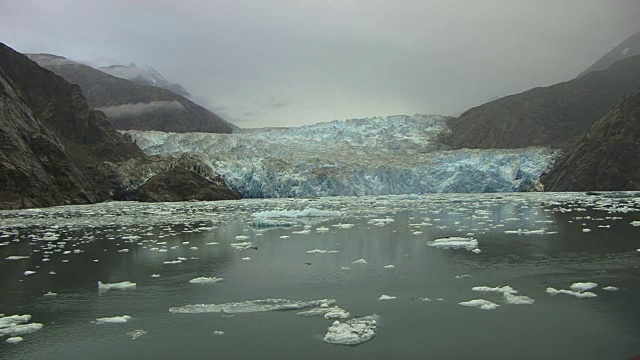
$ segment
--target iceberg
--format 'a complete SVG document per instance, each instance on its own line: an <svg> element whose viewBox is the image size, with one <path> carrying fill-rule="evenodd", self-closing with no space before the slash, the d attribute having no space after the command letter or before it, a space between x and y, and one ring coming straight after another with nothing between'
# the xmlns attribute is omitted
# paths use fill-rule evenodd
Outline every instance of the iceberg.
<svg viewBox="0 0 640 360"><path fill-rule="evenodd" d="M484 310L493 310L500 306L500 305L494 303L487 300L481 299L474 299L476 300L472 300L464 302L460 302L459 304L464 306L473 307L477 307Z"/></svg>
<svg viewBox="0 0 640 360"><path fill-rule="evenodd" d="M578 298L590 298L598 296L595 293L586 291L587 292L579 292L570 290L566 290L562 289L558 290L554 288L550 287L549 286L546 290L547 293L551 295L563 294L570 295L574 296Z"/></svg>
<svg viewBox="0 0 640 360"><path fill-rule="evenodd" d="M198 277L190 280L189 283L194 284L212 284L217 283L223 281L223 278L219 278L214 276L215 277Z"/></svg>
<svg viewBox="0 0 640 360"><path fill-rule="evenodd" d="M105 324L109 323L114 324L119 324L128 322L131 318L131 317L127 315L122 315L124 316L105 317L96 319L95 322L97 324Z"/></svg>
<svg viewBox="0 0 640 360"><path fill-rule="evenodd" d="M100 280L98 283L98 288L100 292L105 292L112 289L118 289L122 290L127 289L135 289L137 284L129 281L120 282L116 283L102 283Z"/></svg>
<svg viewBox="0 0 640 360"><path fill-rule="evenodd" d="M380 318L376 315L371 315L363 317L351 319L343 323L336 321L328 328L323 340L327 343L345 345L357 345L370 340L375 337L378 324Z"/></svg>
<svg viewBox="0 0 640 360"><path fill-rule="evenodd" d="M578 283L573 283L570 287L571 290L579 292L582 292L593 289L593 288L597 287L597 284L593 282L576 282Z"/></svg>
<svg viewBox="0 0 640 360"><path fill-rule="evenodd" d="M401 116L335 121L291 128L242 130L231 134L187 133L167 133L152 131L125 131L147 154L168 154L197 153L234 189L246 198L312 197L459 192L501 192L524 191L539 187L539 175L546 171L556 157L556 152L548 148L537 148L494 150L462 149L449 151L440 140L448 134L447 117L434 115Z"/></svg>
<svg viewBox="0 0 640 360"><path fill-rule="evenodd" d="M222 304L204 304L188 305L170 308L169 311L173 313L210 313L214 312L235 313L246 313L272 311L285 310L296 310L314 307L335 305L335 299L327 299L308 301L294 301L283 299L266 299L264 300L255 300L239 302L235 302Z"/></svg>
<svg viewBox="0 0 640 360"><path fill-rule="evenodd" d="M478 241L474 238L452 237L448 237L446 238L442 238L426 243L430 246L438 248L446 249L451 248L456 249L463 248L468 250L472 250L477 249L478 245Z"/></svg>

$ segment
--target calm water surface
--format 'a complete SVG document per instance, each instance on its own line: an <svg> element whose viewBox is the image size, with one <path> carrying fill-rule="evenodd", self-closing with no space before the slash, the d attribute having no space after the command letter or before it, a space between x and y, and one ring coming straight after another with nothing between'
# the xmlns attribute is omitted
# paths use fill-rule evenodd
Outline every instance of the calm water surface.
<svg viewBox="0 0 640 360"><path fill-rule="evenodd" d="M24 335L21 343L8 344L0 337L0 359L391 359L627 359L640 353L640 227L630 224L640 219L640 199L628 196L589 196L578 194L489 194L465 195L392 196L167 204L115 203L0 213L0 314L31 314L31 322L44 324L41 330ZM235 313L171 313L170 308L193 304L217 304L266 299L305 301L329 298L355 317L376 314L380 316L375 338L356 346L329 344L322 340L334 320L296 315L300 310ZM324 217L278 218L292 226L258 227L251 225L256 212L302 210L308 208L333 212ZM472 291L472 286L508 286L535 300L531 305L506 304L501 293ZM445 249L428 246L429 241L452 236L478 239L479 254L466 249ZM547 294L546 288L567 289L575 282L597 282L593 298ZM136 283L136 289L99 291L97 282L112 283L128 281ZM494 311L459 305L458 303L481 298L499 305ZM126 323L95 324L97 318L130 315ZM188 281L199 276L224 278L216 284L193 284ZM147 333L135 340L127 332L143 330ZM251 242L245 250L230 245L241 242ZM378 300L382 294L397 297L392 300ZM607 286L618 287L619 291L604 291ZM26 256L17 260L7 260L11 256ZM367 264L352 263L363 258Z"/></svg>

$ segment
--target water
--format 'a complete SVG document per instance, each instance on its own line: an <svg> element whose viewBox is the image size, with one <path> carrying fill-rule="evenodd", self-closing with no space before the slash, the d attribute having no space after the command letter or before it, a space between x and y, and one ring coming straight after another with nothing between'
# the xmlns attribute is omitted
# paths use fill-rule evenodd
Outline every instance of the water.
<svg viewBox="0 0 640 360"><path fill-rule="evenodd" d="M630 222L640 220L639 198L562 194L454 194L446 195L254 200L231 202L154 204L114 203L0 213L0 314L32 314L31 321L45 325L16 345L0 341L0 359L345 359L349 358L512 359L626 359L640 353L640 286L640 229ZM300 310L232 313L170 313L169 308L195 304L218 304L275 298L296 301L332 299L353 318L375 314L380 316L375 338L356 346L328 344L322 340L334 320L296 315ZM331 217L281 218L295 226L266 228L250 226L253 213L269 210L302 210L307 208L336 212ZM472 286L508 286L536 301L530 305L506 305L501 294L472 291ZM466 249L444 249L428 246L429 241L450 236L478 239L479 254ZM549 287L567 290L573 282L597 282L594 299L560 294L551 297L545 290ZM97 282L111 283L130 281L137 284L135 289L99 291ZM482 299L501 305L494 310L460 306L459 302ZM95 324L97 318L130 315L129 322L118 324ZM191 278L216 276L224 280L211 284L190 284ZM240 242L251 242L245 251L229 245ZM544 230L545 234L524 235L525 230ZM131 339L134 330L145 330L139 338ZM606 286L619 287L617 292L603 291ZM393 300L378 301L382 295L395 296ZM5 260L10 256L29 256L18 260ZM340 228L337 224L354 224L352 228ZM352 263L365 258L366 264ZM164 264L182 258L180 263ZM317 249L327 253L308 253ZM521 230L521 234L504 232Z"/></svg>

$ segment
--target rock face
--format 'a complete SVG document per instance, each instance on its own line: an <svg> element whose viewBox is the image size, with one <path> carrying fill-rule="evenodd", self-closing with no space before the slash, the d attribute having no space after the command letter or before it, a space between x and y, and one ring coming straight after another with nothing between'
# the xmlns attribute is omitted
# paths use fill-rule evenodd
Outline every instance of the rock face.
<svg viewBox="0 0 640 360"><path fill-rule="evenodd" d="M218 181L214 182L192 171L184 170L175 170L152 176L139 190L139 201L151 202L183 201L192 200L208 201L219 200L228 200L239 199L240 197L226 186L224 182L218 178Z"/></svg>
<svg viewBox="0 0 640 360"><path fill-rule="evenodd" d="M0 107L0 168L0 208L9 208L49 206L70 203L89 203L107 200L110 196L110 191L93 165L107 161L120 161L145 156L136 145L126 141L111 127L102 113L92 110L85 100L79 87L68 83L58 76L4 45L0 43L0 96L2 100Z"/></svg>
<svg viewBox="0 0 640 360"><path fill-rule="evenodd" d="M70 82L79 85L90 105L105 113L114 128L124 130L153 130L169 132L197 132L230 133L234 130L222 119L208 110L173 92L159 87L153 86L138 85L128 80L113 76L88 66L74 62L63 57L46 54L30 54L30 58L42 66L54 72Z"/></svg>
<svg viewBox="0 0 640 360"><path fill-rule="evenodd" d="M203 191L210 190L213 185L223 187L224 183L217 183L215 173L198 160L187 155L184 159L146 157L140 148L115 131L102 112L93 110L86 101L79 86L70 83L21 54L0 43L0 209L53 206L53 205L93 203L118 198L118 193L134 192L149 178L162 172L180 170L179 178L183 179L189 171L202 178L189 184L205 186ZM141 171L145 162L150 164L146 173ZM127 164L132 164L138 171L127 170ZM200 196L198 191L191 188L195 195ZM171 185L171 176L167 176Z"/></svg>
<svg viewBox="0 0 640 360"><path fill-rule="evenodd" d="M610 112L600 120L585 134L576 140L563 151L563 155L558 159L551 170L541 179L546 191L585 191L594 190L598 191L617 190L640 190L640 91L621 99Z"/></svg>
<svg viewBox="0 0 640 360"><path fill-rule="evenodd" d="M633 56L640 55L640 31L630 36L594 63L594 64L578 75L578 77L582 77L588 73L594 71L604 70L615 63L626 58Z"/></svg>
<svg viewBox="0 0 640 360"><path fill-rule="evenodd" d="M450 123L452 131L451 145L456 148L519 148L531 146L548 146L554 148L561 148L568 142L577 138L608 112L618 99L640 89L640 55L627 58L614 64L603 71L593 71L579 78L547 87L535 88L519 94L508 96L468 110Z"/></svg>

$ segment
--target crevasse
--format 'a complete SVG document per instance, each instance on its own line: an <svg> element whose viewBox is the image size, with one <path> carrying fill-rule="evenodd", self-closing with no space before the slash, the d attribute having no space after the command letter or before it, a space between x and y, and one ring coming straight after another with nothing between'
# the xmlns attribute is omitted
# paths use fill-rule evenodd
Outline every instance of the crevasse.
<svg viewBox="0 0 640 360"><path fill-rule="evenodd" d="M500 150L486 150L466 149L443 151L438 138L447 133L447 117L434 115L401 116L335 121L291 128L248 129L231 134L189 133L184 134L149 131L126 131L147 154L176 154L188 152L199 153L229 185L245 197L283 197L371 195L455 192L503 192L524 191L537 187L540 174L548 168L556 156L553 150L546 148L535 148Z"/></svg>

